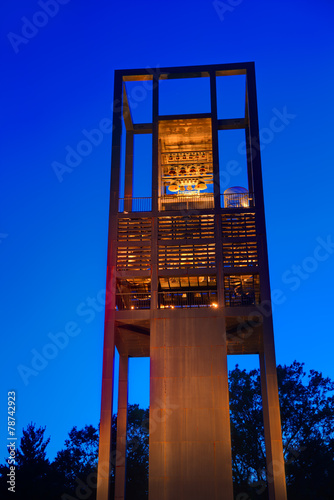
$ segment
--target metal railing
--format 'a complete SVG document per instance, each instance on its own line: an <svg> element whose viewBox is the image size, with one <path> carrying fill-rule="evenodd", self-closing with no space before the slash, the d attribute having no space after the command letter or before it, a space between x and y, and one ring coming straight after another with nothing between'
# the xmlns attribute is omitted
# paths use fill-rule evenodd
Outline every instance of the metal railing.
<svg viewBox="0 0 334 500"><path fill-rule="evenodd" d="M159 197L158 202L159 211L187 210L197 210L210 209L214 208L214 198L213 194L201 194L203 195L188 196L170 195ZM119 201L118 211L121 213L142 212L148 212L152 211L152 197L137 197L135 198L120 198ZM221 208L246 208L254 206L254 196L250 193L233 193L229 194L221 194Z"/></svg>
<svg viewBox="0 0 334 500"><path fill-rule="evenodd" d="M217 292L216 290L210 291L207 290L203 291L196 291L158 292L158 308L162 309L167 308L173 309L176 308L193 308L210 307L214 308L218 306ZM131 310L150 309L151 299L151 294L132 292L130 293L120 293L116 294L116 310Z"/></svg>
<svg viewBox="0 0 334 500"><path fill-rule="evenodd" d="M133 292L129 293L120 293L116 294L116 310L124 310L145 309L150 309L151 295L147 293L142 293Z"/></svg>
<svg viewBox="0 0 334 500"><path fill-rule="evenodd" d="M253 207L254 205L254 198L252 193L231 193L229 194L221 194L221 207L224 208L244 208Z"/></svg>
<svg viewBox="0 0 334 500"><path fill-rule="evenodd" d="M152 197L137 197L135 198L119 198L119 206L118 211L122 213L137 212L148 212L152 210Z"/></svg>
<svg viewBox="0 0 334 500"><path fill-rule="evenodd" d="M181 291L169 292L158 292L158 308L162 309L165 308L190 308L213 307L218 307L217 296L217 291L207 291L209 290L202 291L198 290L198 291L185 292Z"/></svg>
<svg viewBox="0 0 334 500"><path fill-rule="evenodd" d="M258 305L260 302L260 295L259 288L257 287L251 290L239 291L238 292L227 290L225 288L225 305L228 307L249 306L254 305Z"/></svg>
<svg viewBox="0 0 334 500"><path fill-rule="evenodd" d="M209 209L214 208L214 198L213 194L204 194L202 195L195 195L183 196L175 195L163 196L159 198L159 211L176 210L194 210Z"/></svg>

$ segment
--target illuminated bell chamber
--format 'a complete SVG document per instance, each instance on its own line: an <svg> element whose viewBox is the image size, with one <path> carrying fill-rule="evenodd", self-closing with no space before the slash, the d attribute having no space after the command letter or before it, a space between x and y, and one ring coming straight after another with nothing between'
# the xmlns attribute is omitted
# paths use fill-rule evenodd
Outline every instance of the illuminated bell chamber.
<svg viewBox="0 0 334 500"><path fill-rule="evenodd" d="M245 187L235 186L229 188L224 191L224 208L237 208L248 207L249 205L248 191Z"/></svg>

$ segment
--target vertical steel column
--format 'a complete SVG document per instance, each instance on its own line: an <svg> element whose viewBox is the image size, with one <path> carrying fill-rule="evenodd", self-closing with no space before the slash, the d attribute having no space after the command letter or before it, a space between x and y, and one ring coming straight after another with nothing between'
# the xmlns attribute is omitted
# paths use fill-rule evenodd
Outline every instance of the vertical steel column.
<svg viewBox="0 0 334 500"><path fill-rule="evenodd" d="M159 198L158 188L159 184L159 147L158 143L159 125L159 75L153 75L153 105L152 128L152 209L152 228L151 251L151 310L156 310L158 302L158 278L157 271L158 259L157 254L158 250L157 245L157 230L159 207L158 208Z"/></svg>
<svg viewBox="0 0 334 500"><path fill-rule="evenodd" d="M111 466L111 456L110 458L113 393L114 364L115 342L115 279L116 257L117 233L117 222L119 191L120 160L121 154L122 112L122 78L120 73L115 72L113 119L112 150L111 179L109 216L108 246L106 292L105 318L104 335L102 381L101 408L100 427L99 450L97 477L97 500L109 500L109 486Z"/></svg>
<svg viewBox="0 0 334 500"><path fill-rule="evenodd" d="M218 137L218 127L217 104L216 71L210 72L210 85L211 107L212 135L213 174L214 197L215 217L215 237L217 280L218 307L224 307L224 283L223 270L222 235L221 222L220 199L220 171L219 160Z"/></svg>
<svg viewBox="0 0 334 500"><path fill-rule="evenodd" d="M269 273L265 219L261 162L259 150L259 134L255 77L255 71L254 64L249 64L247 72L247 90L249 109L249 137L250 155L252 167L256 208L256 228L258 247L261 302L264 310L263 317L263 352L260 356L260 365L265 433L268 484L270 500L286 500L286 489L280 415L274 342Z"/></svg>
<svg viewBox="0 0 334 500"><path fill-rule="evenodd" d="M126 476L126 449L127 427L128 388L128 356L120 356L119 361L119 381L118 404L117 427L116 452L115 477L115 500L125 500Z"/></svg>
<svg viewBox="0 0 334 500"><path fill-rule="evenodd" d="M269 500L286 500L287 496L286 492L285 469L282 440L280 410L278 394L278 390L276 366L273 338L266 335L265 322L264 323L264 337L263 341L264 352L260 354L260 363L261 385L265 439L266 451L267 473L267 479L269 495Z"/></svg>
<svg viewBox="0 0 334 500"><path fill-rule="evenodd" d="M124 201L124 212L132 212L133 183L133 159L134 139L134 135L133 131L126 131L125 169Z"/></svg>
<svg viewBox="0 0 334 500"><path fill-rule="evenodd" d="M250 132L249 125L249 120L248 97L248 90L246 84L245 95L245 135L246 149L247 171L248 184L249 200L249 204L251 207L254 206L254 195L253 176L251 156ZM246 78L247 80L247 75Z"/></svg>

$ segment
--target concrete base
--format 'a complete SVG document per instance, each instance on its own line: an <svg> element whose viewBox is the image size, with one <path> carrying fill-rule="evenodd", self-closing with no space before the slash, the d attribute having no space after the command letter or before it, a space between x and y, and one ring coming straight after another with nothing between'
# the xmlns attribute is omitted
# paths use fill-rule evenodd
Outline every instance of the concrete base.
<svg viewBox="0 0 334 500"><path fill-rule="evenodd" d="M183 310L164 318L154 318L151 323L151 376L149 486L149 500L202 500L202 498L232 500L233 496L231 456L231 451L225 322L225 318L217 312L210 315L205 311L202 318L197 309L196 314L189 310Z"/></svg>

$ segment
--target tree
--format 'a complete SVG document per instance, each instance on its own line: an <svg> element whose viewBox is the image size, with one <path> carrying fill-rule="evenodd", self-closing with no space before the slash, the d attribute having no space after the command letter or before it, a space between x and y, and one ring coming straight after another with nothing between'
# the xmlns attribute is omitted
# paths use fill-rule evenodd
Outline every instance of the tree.
<svg viewBox="0 0 334 500"><path fill-rule="evenodd" d="M277 370L282 423L282 433L287 482L288 495L295 500L304 499L330 500L334 488L333 431L334 409L334 399L332 393L334 389L334 383L323 377L321 373L311 370L308 376L304 371L303 364L295 362L289 366L278 366ZM230 373L230 403L234 485L236 493L245 493L245 498L252 499L267 498L265 452L260 381L259 370L250 371L240 370L237 365Z"/></svg>
<svg viewBox="0 0 334 500"><path fill-rule="evenodd" d="M82 496L86 499L94 499L96 487L96 473L98 454L98 442L99 438L97 429L91 425L86 425L83 429L79 430L74 426L69 433L69 438L65 442L65 448L57 453L57 455L52 465L59 480L63 485L62 496L69 498L71 494L76 498Z"/></svg>
<svg viewBox="0 0 334 500"><path fill-rule="evenodd" d="M98 452L98 430L91 425L79 430L75 427L69 432L69 439L66 440L64 449L58 452L52 467L58 479L58 484L64 485L59 499L68 500L79 498L85 498L85 500L94 500L96 496L96 484ZM127 443L127 473L126 500L139 500L147 498L148 486L148 410L140 409L138 405L129 405L128 410ZM115 470L116 450L117 415L113 415L112 426L112 466L110 484L113 492Z"/></svg>
<svg viewBox="0 0 334 500"><path fill-rule="evenodd" d="M149 409L140 409L138 404L129 405L128 412L127 441L127 472L126 495L126 500L143 500L147 499L148 493L148 458L149 454L148 431L148 427Z"/></svg>
<svg viewBox="0 0 334 500"><path fill-rule="evenodd" d="M288 498L295 500L332 500L334 488L334 383L317 371L312 370L306 374L302 363L295 362L289 366L278 366L277 370L282 422L282 431L288 493ZM24 430L17 456L17 485L16 500L81 500L94 500L96 496L96 471L98 452L98 430L90 424L81 429L73 427L63 449L57 453L56 459L51 465L45 454L50 438L45 438L45 429L32 423ZM259 370L245 371L237 367L229 373L233 477L235 499L240 500L267 500L265 451L260 376ZM126 500L143 500L147 498L148 486L148 409L142 409L137 405L128 405L127 451L127 473ZM14 498L8 491L7 479L8 465L0 467L0 483L4 493L1 498ZM112 456L115 458L117 418L114 414L112 422ZM111 492L114 484L114 467L111 473Z"/></svg>
<svg viewBox="0 0 334 500"><path fill-rule="evenodd" d="M49 478L50 463L46 456L46 449L51 438L44 439L45 427L36 427L36 423L30 423L23 431L23 435L20 441L20 445L16 452L16 479L15 498L18 500L43 500L46 498L53 498L49 493ZM1 465L1 486L6 486L6 477L8 473L8 467ZM13 494L8 492L7 486L5 495L9 498L13 498Z"/></svg>
<svg viewBox="0 0 334 500"><path fill-rule="evenodd" d="M295 362L290 366L278 366L278 377L282 419L282 429L288 490L292 498L307 500L329 500L333 498L334 484L334 428L333 424L334 418L334 383L328 378L324 378L321 373L312 369L308 375L304 372L303 364Z"/></svg>

